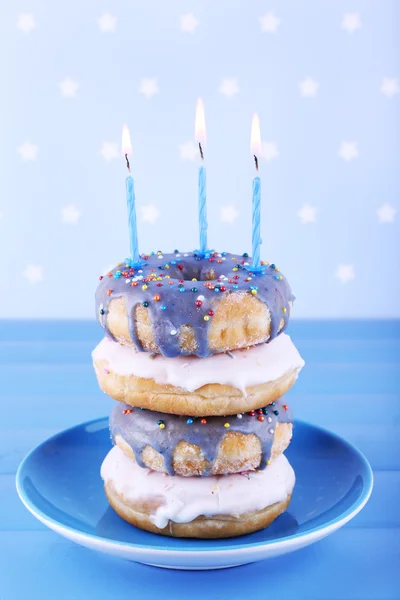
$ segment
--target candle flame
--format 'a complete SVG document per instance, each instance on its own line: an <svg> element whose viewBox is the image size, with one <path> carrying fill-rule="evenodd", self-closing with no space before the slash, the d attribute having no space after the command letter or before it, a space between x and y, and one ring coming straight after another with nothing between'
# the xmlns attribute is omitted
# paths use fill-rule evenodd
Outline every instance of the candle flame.
<svg viewBox="0 0 400 600"><path fill-rule="evenodd" d="M128 155L132 153L132 147L131 143L129 130L127 126L128 125L123 125L122 134L122 154L124 155Z"/></svg>
<svg viewBox="0 0 400 600"><path fill-rule="evenodd" d="M262 154L261 136L260 129L260 122L257 113L254 113L252 121L251 134L251 153L256 157L260 157Z"/></svg>
<svg viewBox="0 0 400 600"><path fill-rule="evenodd" d="M196 107L195 130L195 138L196 142L200 143L204 147L206 143L206 131L205 116L203 100L200 97L197 101Z"/></svg>

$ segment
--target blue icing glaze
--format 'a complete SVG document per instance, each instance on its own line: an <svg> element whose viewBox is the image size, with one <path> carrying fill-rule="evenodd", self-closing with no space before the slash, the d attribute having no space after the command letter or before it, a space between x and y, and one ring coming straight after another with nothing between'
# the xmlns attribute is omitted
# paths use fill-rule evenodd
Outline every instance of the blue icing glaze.
<svg viewBox="0 0 400 600"><path fill-rule="evenodd" d="M197 345L195 355L205 357L211 354L208 342L208 332L213 317L208 315L208 311L216 311L219 303L227 294L256 291L255 297L269 308L271 319L271 332L268 341L276 337L281 319L284 320L283 332L289 320L289 302L294 300L289 284L274 265L265 265L262 273L252 275L244 263L251 263L251 258L227 253L213 253L209 256L204 256L191 252L186 256L175 252L171 254L152 254L148 256L141 256L145 264L139 268L131 268L129 260L123 261L102 278L96 292L96 312L104 329L114 339L107 326L107 315L110 301L121 297L125 299L130 338L139 351L144 350L137 335L135 319L135 308L145 303L152 324L154 340L162 354L168 357L175 357L185 353L180 346L179 331L181 326L189 325L194 329ZM196 306L196 301L200 295L204 297L201 306ZM160 295L160 300L155 302L154 295ZM191 291L192 287L198 288L196 294ZM203 320L206 315L210 320Z"/></svg>
<svg viewBox="0 0 400 600"><path fill-rule="evenodd" d="M198 445L209 464L207 474L211 470L212 464L217 456L220 444L227 432L239 432L243 434L254 434L260 439L262 450L262 455L259 469L264 469L270 457L276 423L293 423L292 413L282 398L263 409L263 421L258 420L257 410L254 417L247 413L243 413L240 419L236 416L216 417L206 417L206 423L202 424L200 418L180 416L141 409L118 403L114 406L110 416L110 430L113 441L118 434L129 444L133 451L137 462L141 467L145 466L142 459L142 451L147 445L151 446L164 457L166 470L170 475L174 475L173 464L173 452L177 444L181 441L185 441L191 444ZM158 424L161 420L165 426L162 430ZM227 421L230 425L228 430L224 426Z"/></svg>

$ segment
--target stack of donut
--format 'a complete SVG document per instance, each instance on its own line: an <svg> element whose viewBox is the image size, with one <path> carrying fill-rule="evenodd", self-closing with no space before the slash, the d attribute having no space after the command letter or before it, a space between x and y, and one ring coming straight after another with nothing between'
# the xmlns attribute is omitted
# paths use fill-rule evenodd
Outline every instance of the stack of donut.
<svg viewBox="0 0 400 600"><path fill-rule="evenodd" d="M93 352L93 362L100 388L117 401L110 415L110 430L114 446L103 462L101 473L109 502L120 516L133 525L155 533L180 537L219 538L245 534L266 527L288 507L295 481L294 472L283 453L292 439L292 414L283 396L294 383L304 363L286 331L294 297L286 280L274 264L262 263L262 272L252 272L249 257L224 253L175 253L170 254L155 253L142 257L143 264L137 267L127 259L102 277L96 293L96 312L106 335Z"/></svg>

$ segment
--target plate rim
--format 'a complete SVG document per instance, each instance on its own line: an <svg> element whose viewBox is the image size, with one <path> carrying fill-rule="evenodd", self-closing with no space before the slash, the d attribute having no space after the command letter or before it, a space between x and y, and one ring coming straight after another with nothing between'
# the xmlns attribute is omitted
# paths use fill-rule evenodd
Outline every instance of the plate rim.
<svg viewBox="0 0 400 600"><path fill-rule="evenodd" d="M324 427L299 419L294 419L294 425L300 425L313 428L343 444L356 454L365 469L365 488L358 499L338 518L329 520L325 524L316 526L306 533L296 533L279 540L270 540L253 542L246 544L238 544L233 548L227 546L216 549L200 548L194 550L168 547L162 548L148 544L144 544L113 540L90 533L85 533L75 528L61 523L48 515L31 503L24 490L22 479L24 469L33 455L43 447L60 437L77 429L90 427L101 422L108 423L108 417L99 417L64 429L48 437L38 444L28 452L19 465L15 476L16 490L20 499L29 512L41 522L54 531L68 533L67 537L85 545L89 539L93 546L105 547L115 549L123 548L139 552L150 551L157 556L193 557L200 555L205 557L209 554L232 555L244 553L249 554L264 549L269 551L282 550L293 545L297 546L296 541L301 542L301 546L308 545L314 538L319 539L340 528L357 515L367 503L372 493L374 481L373 471L365 455L354 445L339 435ZM166 543L169 537L165 537Z"/></svg>

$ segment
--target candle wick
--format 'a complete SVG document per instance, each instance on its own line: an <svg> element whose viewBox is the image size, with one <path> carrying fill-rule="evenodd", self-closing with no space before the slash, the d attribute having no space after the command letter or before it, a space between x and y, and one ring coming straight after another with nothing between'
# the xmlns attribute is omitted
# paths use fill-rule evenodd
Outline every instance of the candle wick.
<svg viewBox="0 0 400 600"><path fill-rule="evenodd" d="M198 143L200 154L201 160L203 161L204 159L204 155L202 147L200 142Z"/></svg>
<svg viewBox="0 0 400 600"><path fill-rule="evenodd" d="M125 156L127 167L129 172L131 172L130 165L128 157L128 155L126 152Z"/></svg>
<svg viewBox="0 0 400 600"><path fill-rule="evenodd" d="M254 153L253 157L254 156L255 167L257 171L259 170L258 161L258 159L256 155Z"/></svg>

